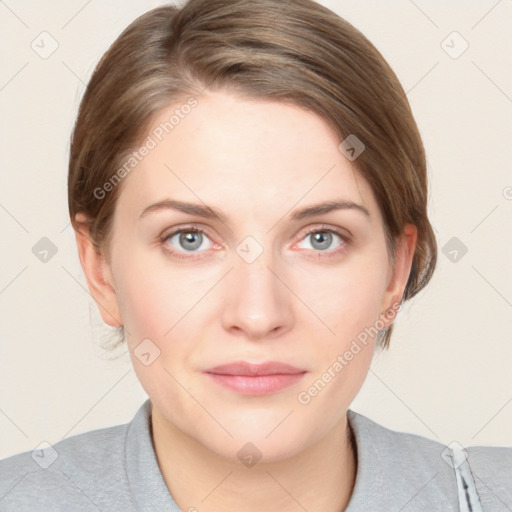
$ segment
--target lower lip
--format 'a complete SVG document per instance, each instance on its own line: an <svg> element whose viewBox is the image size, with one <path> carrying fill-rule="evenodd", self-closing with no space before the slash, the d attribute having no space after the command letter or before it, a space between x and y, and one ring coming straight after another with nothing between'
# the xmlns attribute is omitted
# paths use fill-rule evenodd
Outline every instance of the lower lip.
<svg viewBox="0 0 512 512"><path fill-rule="evenodd" d="M274 393L290 386L296 383L303 378L306 372L297 374L281 374L271 375L251 376L231 375L207 373L214 381L223 386L242 394L247 395L259 396Z"/></svg>

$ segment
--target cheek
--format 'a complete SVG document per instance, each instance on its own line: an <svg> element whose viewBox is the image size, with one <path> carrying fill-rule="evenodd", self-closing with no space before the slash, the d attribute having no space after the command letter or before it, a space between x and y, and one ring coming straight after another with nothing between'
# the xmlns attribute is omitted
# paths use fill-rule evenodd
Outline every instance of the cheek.
<svg viewBox="0 0 512 512"><path fill-rule="evenodd" d="M133 334L132 344L136 342L138 338L162 339L201 298L207 291L204 273L169 264L165 256L156 249L133 251L130 256L118 259L116 278L119 283L117 291L121 314L127 331Z"/></svg>
<svg viewBox="0 0 512 512"><path fill-rule="evenodd" d="M322 344L327 352L343 350L356 336L367 328L374 326L379 316L386 287L387 267L387 259L378 246L359 254L354 254L337 266L327 267L316 266L309 271L303 269L300 276L294 276L294 288L315 315L308 315L323 333L316 339L325 340Z"/></svg>
<svg viewBox="0 0 512 512"><path fill-rule="evenodd" d="M141 384L149 396L153 398L171 399L174 404L174 413L186 417L189 413L188 408L193 407L193 402L180 396L180 386L175 382L186 382L190 345L187 341L195 336L194 332L187 330L187 313L201 299L198 293L203 287L199 281L198 276L167 265L164 256L157 256L142 250L132 252L129 257L118 259L116 278L118 299L133 367ZM145 361L144 354L149 354Z"/></svg>
<svg viewBox="0 0 512 512"><path fill-rule="evenodd" d="M308 323L312 330L311 339L315 340L313 373L297 396L297 401L305 414L311 417L324 417L324 428L328 429L336 423L358 393L368 373L374 354L377 330L375 324L379 316L383 294L386 287L386 260L373 257L350 262L345 266L341 265L336 272L332 270L317 274L312 278L305 281L301 293L306 297L323 324L315 318ZM313 321L318 333L314 334Z"/></svg>

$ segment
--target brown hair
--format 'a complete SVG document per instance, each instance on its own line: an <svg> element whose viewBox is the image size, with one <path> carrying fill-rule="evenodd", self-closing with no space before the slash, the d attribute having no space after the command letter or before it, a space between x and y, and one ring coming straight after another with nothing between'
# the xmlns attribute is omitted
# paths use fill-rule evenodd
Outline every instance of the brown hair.
<svg viewBox="0 0 512 512"><path fill-rule="evenodd" d="M108 252L114 208L123 183L113 187L99 198L96 192L117 174L132 151L136 149L152 120L162 108L190 97L199 96L204 89L228 88L247 97L274 99L303 107L322 117L342 140L353 134L366 148L352 164L370 185L383 215L388 251L394 262L395 240L408 222L417 226L418 238L410 274L401 302L415 296L429 281L436 265L437 249L435 237L427 215L427 180L425 151L405 93L395 74L375 47L352 25L328 9L311 0L280 2L273 0L190 0L180 7L169 5L156 8L139 17L126 28L100 60L90 80L81 102L71 141L68 183L69 215L76 230L75 215L81 211L89 217L92 239L98 251ZM393 325L381 332L378 340L381 347L388 348L392 330Z"/></svg>

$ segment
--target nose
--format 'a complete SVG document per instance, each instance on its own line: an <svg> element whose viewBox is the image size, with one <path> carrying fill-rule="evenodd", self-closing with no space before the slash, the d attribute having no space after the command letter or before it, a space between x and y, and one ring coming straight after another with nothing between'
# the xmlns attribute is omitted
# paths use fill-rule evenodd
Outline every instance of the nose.
<svg viewBox="0 0 512 512"><path fill-rule="evenodd" d="M265 251L254 261L249 263L237 255L234 260L234 267L229 274L225 284L225 295L223 299L222 322L225 329L253 341L275 338L290 329L293 323L292 299L294 295L286 285L285 272L282 266L278 266Z"/></svg>

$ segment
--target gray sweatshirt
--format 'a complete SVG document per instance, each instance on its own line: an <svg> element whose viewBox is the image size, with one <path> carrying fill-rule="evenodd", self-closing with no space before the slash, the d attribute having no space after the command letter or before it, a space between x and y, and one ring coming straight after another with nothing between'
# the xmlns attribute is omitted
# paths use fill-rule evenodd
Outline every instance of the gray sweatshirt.
<svg viewBox="0 0 512 512"><path fill-rule="evenodd" d="M85 512L180 511L166 485L158 465L151 438L151 403L148 398L129 423L87 432L64 439L51 446L18 454L0 461L0 512L76 511ZM512 511L512 447L471 447L463 449L455 443L446 446L438 442L421 436L390 430L349 409L347 416L355 437L358 463L354 490L345 512L409 512L416 511L499 512ZM197 504L196 511L201 512L201 504Z"/></svg>

